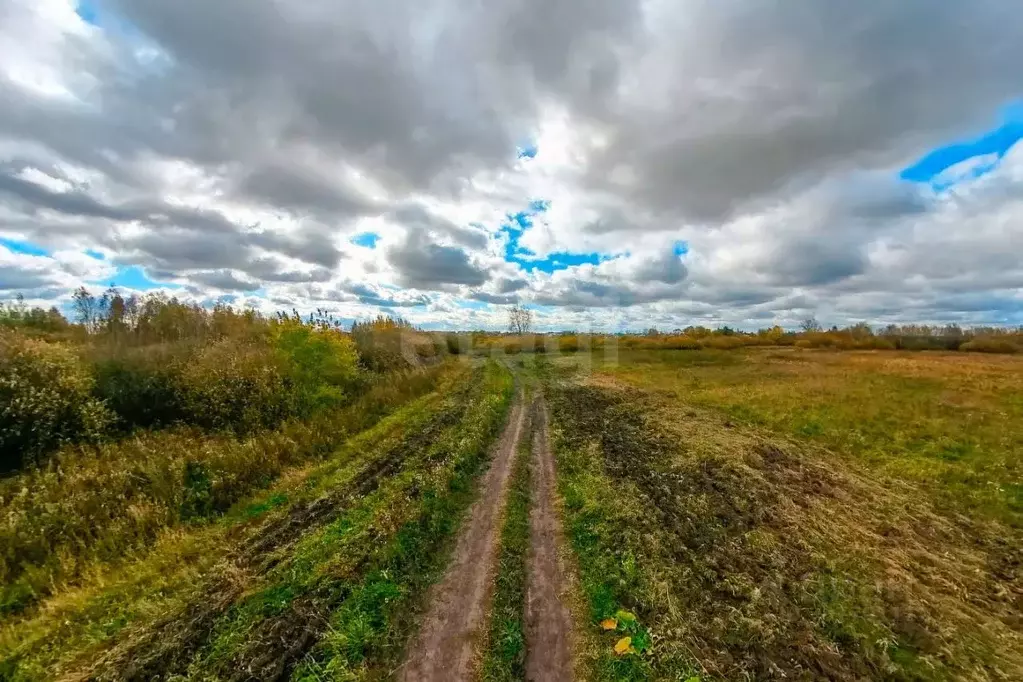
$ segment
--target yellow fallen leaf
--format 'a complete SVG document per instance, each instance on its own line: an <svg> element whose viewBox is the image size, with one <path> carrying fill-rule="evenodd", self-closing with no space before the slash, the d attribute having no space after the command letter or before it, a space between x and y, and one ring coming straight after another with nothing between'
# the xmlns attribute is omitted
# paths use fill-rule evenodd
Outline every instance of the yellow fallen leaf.
<svg viewBox="0 0 1023 682"><path fill-rule="evenodd" d="M613 630L617 628L618 622L615 618L609 618L601 621L600 626L605 630Z"/></svg>
<svg viewBox="0 0 1023 682"><path fill-rule="evenodd" d="M620 656L625 654L629 652L631 648L631 637L627 636L620 639L614 647L614 652Z"/></svg>

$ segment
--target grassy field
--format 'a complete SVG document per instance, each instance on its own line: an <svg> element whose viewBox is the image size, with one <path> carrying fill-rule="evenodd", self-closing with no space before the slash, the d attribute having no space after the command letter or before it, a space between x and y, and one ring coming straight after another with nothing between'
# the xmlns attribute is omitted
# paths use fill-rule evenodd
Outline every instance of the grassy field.
<svg viewBox="0 0 1023 682"><path fill-rule="evenodd" d="M1019 679L1023 674L1023 535L1020 531L1020 455L1023 436L1023 362L1013 358L882 352L822 352L793 350L705 351L625 352L613 363L570 356L556 360L547 381L568 533L579 562L593 633L606 618L611 626L589 651L598 679ZM633 651L619 656L611 647L628 633Z"/></svg>
<svg viewBox="0 0 1023 682"><path fill-rule="evenodd" d="M735 353L710 351L649 353L623 353L615 367L600 367L601 373L643 390L662 391L687 404L723 411L736 423L765 427L781 435L819 444L882 473L919 484L952 511L973 510L1023 528L1023 357L943 353L823 352L774 349Z"/></svg>
<svg viewBox="0 0 1023 682"><path fill-rule="evenodd" d="M4 609L0 611L0 680L378 680L398 678L455 555L456 540L489 496L478 483L496 450L514 453L493 525L493 568L479 569L491 586L470 608L480 613L473 640L473 680L522 681L545 642L537 641L525 603L535 585L529 557L537 555L534 516L539 499L535 456L553 449L561 526L554 533L565 578L560 597L575 621L565 634L578 680L1023 680L1023 358L1005 355L758 348L728 350L622 350L612 363L602 353L447 361L404 373L390 373L347 403L247 435L156 428L104 444L99 450L60 449L45 467L27 469L0 483Z"/></svg>

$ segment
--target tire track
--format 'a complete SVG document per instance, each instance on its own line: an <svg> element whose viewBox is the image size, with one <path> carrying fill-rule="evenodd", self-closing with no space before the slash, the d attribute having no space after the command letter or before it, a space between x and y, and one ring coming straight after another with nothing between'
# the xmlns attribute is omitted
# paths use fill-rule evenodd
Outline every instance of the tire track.
<svg viewBox="0 0 1023 682"><path fill-rule="evenodd" d="M525 611L526 663L526 679L532 682L560 682L574 679L572 636L572 617L567 605L568 582L559 555L563 536L560 518L555 502L556 488L554 460L549 446L546 405L541 394L535 401L532 452L532 504L530 512L530 548L528 558L528 578Z"/></svg>
<svg viewBox="0 0 1023 682"><path fill-rule="evenodd" d="M523 404L522 393L519 389L507 426L497 446L495 457L482 483L480 499L474 504L456 547L453 559L440 583L431 592L428 611L422 621L420 632L411 645L406 660L397 678L406 682L454 682L471 679L476 659L476 643L485 630L486 617L493 590L493 581L499 535L510 477L526 414Z"/></svg>

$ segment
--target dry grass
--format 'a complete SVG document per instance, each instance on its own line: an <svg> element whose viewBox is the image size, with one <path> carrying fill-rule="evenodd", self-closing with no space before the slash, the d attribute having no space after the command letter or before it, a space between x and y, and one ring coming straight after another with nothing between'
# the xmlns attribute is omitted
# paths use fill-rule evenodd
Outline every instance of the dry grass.
<svg viewBox="0 0 1023 682"><path fill-rule="evenodd" d="M866 434L871 456L861 458L850 442L835 452L841 428L875 416L875 403L903 406L892 418L909 433L969 433L982 444L963 469L985 466L1009 453L983 451L984 444L1002 444L986 426L941 420L957 411L935 403L950 396L991 408L1013 400L1010 358L969 358L971 366L942 366L941 355L780 353L685 356L684 361L661 354L621 358L621 364L553 385L551 402L567 520L594 623L622 608L634 611L653 646L637 655L615 657L607 634L591 653L600 679L683 679L694 674L727 679L1019 679L1023 674L1023 534L1010 524L1015 512L1003 499L978 496L969 489L970 476L929 476L924 451L907 446L897 456L917 459L913 466L894 466L883 454L884 430ZM825 427L821 433L806 433L797 405ZM1000 419L997 407L987 417Z"/></svg>
<svg viewBox="0 0 1023 682"><path fill-rule="evenodd" d="M617 364L598 366L597 371L644 390L662 391L687 404L712 408L728 414L734 422L767 428L779 434L812 442L869 467L871 471L924 486L936 502L955 512L967 511L1023 528L1023 409L1023 357L944 353L800 351L794 348L725 353L700 352L622 353Z"/></svg>

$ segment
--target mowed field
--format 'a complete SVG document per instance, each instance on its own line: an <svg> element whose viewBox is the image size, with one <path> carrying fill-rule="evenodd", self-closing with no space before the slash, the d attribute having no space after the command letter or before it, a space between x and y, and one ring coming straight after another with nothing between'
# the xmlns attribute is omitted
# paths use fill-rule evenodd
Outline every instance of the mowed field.
<svg viewBox="0 0 1023 682"><path fill-rule="evenodd" d="M48 555L7 573L15 577L50 566L51 584L26 606L0 613L0 679L21 680L750 680L1018 680L1023 674L1023 361L1010 356L766 348L728 351L655 351L449 359L430 370L381 417L340 438L325 457L287 467L264 487L200 523L169 526L145 546L108 554L51 540ZM21 477L8 479L2 506L11 539L19 528L40 527L16 516ZM126 504L98 537L113 536L121 517L144 513Z"/></svg>

